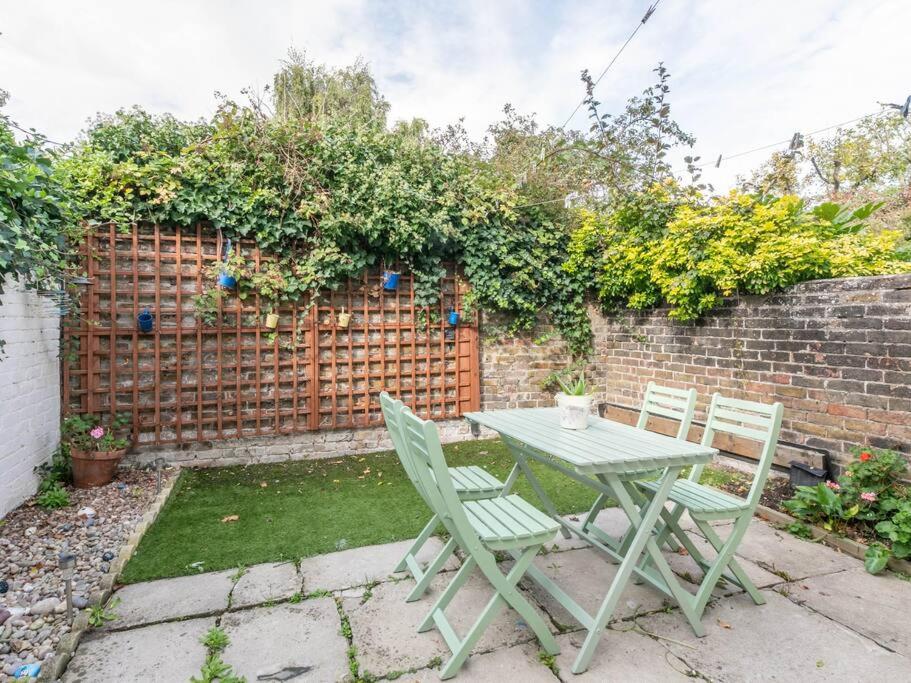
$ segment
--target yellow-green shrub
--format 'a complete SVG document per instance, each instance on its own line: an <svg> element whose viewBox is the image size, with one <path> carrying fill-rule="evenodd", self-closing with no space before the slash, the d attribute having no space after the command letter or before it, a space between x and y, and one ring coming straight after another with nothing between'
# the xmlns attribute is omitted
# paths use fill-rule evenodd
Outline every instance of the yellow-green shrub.
<svg viewBox="0 0 911 683"><path fill-rule="evenodd" d="M800 199L792 195L766 201L734 191L725 197L676 203L665 226L650 224L647 219L631 227L629 204L608 215L584 214L579 228L573 236L567 268L572 272L590 271L601 303L608 309L620 306L643 308L665 303L671 307L669 315L677 320L693 320L721 303L723 297L738 293L763 294L811 279L896 273L911 270L911 265L897 256L896 249L903 236L897 231L867 232L863 220L876 208L868 205L851 212L830 203L808 212ZM654 188L634 202L637 207L652 206L649 216L657 216L653 205L674 198L666 186Z"/></svg>

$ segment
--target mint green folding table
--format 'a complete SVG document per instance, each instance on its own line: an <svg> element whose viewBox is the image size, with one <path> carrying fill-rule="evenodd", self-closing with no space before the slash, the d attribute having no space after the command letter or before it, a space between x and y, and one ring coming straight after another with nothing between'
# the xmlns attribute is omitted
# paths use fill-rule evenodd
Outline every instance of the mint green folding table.
<svg viewBox="0 0 911 683"><path fill-rule="evenodd" d="M688 442L590 415L588 430L572 430L560 428L558 408L540 408L467 413L465 419L499 433L516 461L501 495L508 495L520 474L526 478L547 513L560 523L567 538L571 532L620 563L615 578L611 583L596 614L591 615L551 579L533 565L526 574L551 594L589 632L572 668L573 673L584 673L629 580L634 575L675 601L697 633L702 631L699 614L693 609L691 597L676 578L655 541L655 525L681 468L708 463L718 451L713 448ZM630 521L632 533L627 533L623 541L613 539L592 524L579 525L563 520L529 466L529 460L539 461L602 494L616 500ZM655 484L649 502L624 475L645 470L659 470L663 472ZM650 561L637 565L644 552Z"/></svg>

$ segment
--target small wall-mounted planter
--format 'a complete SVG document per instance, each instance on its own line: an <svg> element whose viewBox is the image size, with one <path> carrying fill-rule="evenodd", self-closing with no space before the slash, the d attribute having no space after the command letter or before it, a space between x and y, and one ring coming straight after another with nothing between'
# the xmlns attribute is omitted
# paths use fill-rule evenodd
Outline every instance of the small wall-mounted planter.
<svg viewBox="0 0 911 683"><path fill-rule="evenodd" d="M400 277L400 273L393 271L384 271L382 277L383 290L392 291L397 289Z"/></svg>
<svg viewBox="0 0 911 683"><path fill-rule="evenodd" d="M234 289L237 284L236 278L232 276L225 271L222 271L219 275L217 281L218 286L227 289Z"/></svg>
<svg viewBox="0 0 911 683"><path fill-rule="evenodd" d="M454 327L458 325L460 321L460 313L454 309L451 309L448 315L448 322L450 326Z"/></svg>
<svg viewBox="0 0 911 683"><path fill-rule="evenodd" d="M275 313L268 313L265 319L265 327L269 329L273 329L277 328L279 321L279 315Z"/></svg>
<svg viewBox="0 0 911 683"><path fill-rule="evenodd" d="M145 333L149 333L153 331L154 327L154 317L147 308L137 316L137 325L140 332Z"/></svg>
<svg viewBox="0 0 911 683"><path fill-rule="evenodd" d="M344 329L348 328L350 322L351 314L345 311L344 307L337 317L337 327Z"/></svg>

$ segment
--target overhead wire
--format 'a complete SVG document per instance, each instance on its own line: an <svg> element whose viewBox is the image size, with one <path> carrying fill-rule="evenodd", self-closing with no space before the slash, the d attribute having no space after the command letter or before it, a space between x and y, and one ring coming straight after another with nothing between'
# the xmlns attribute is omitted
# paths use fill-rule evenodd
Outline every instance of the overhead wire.
<svg viewBox="0 0 911 683"><path fill-rule="evenodd" d="M722 161L726 161L773 148L789 143L793 140L793 136L788 138L725 156L722 156L717 160L691 166L695 169L700 169L712 166L716 166ZM884 114L886 110L881 110L808 132L802 135L807 137L862 121L863 120Z"/></svg>
<svg viewBox="0 0 911 683"><path fill-rule="evenodd" d="M614 65L639 31L654 13L662 0L656 0L647 9L644 15L593 83L592 88L598 85ZM525 208L559 202L567 202L567 197L563 197L517 206L513 208ZM583 97L560 127L561 129L565 128L589 98ZM537 162L532 160L518 176L524 179L529 170L535 167ZM541 155L542 161L546 151L542 148Z"/></svg>

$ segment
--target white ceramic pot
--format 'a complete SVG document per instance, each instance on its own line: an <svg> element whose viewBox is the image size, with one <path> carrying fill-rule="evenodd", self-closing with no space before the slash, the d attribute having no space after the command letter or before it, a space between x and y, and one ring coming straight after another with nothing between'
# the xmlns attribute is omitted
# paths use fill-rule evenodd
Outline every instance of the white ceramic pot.
<svg viewBox="0 0 911 683"><path fill-rule="evenodd" d="M590 414L593 400L593 396L589 395L577 396L560 392L556 394L556 402L560 412L560 425L562 428L578 430L586 429L588 425L588 418Z"/></svg>

